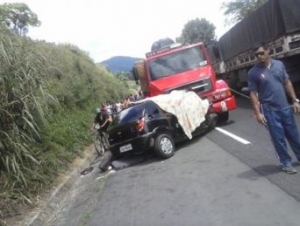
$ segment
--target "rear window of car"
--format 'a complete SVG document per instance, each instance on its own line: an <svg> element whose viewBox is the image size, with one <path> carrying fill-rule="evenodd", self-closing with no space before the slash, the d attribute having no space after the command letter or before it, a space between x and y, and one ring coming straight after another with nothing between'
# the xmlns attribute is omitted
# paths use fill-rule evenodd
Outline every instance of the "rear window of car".
<svg viewBox="0 0 300 226"><path fill-rule="evenodd" d="M157 105L151 101L148 101L146 107L148 116L149 115L156 115L160 114L160 112Z"/></svg>
<svg viewBox="0 0 300 226"><path fill-rule="evenodd" d="M128 108L120 112L114 119L112 123L112 125L128 123L129 122L135 121L140 118L144 116L145 112L145 103L140 103L142 104L135 105Z"/></svg>

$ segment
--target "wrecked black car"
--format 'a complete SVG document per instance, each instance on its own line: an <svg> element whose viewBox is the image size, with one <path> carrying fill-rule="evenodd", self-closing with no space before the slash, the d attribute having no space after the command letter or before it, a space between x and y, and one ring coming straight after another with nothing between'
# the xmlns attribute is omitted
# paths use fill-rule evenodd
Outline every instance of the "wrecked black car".
<svg viewBox="0 0 300 226"><path fill-rule="evenodd" d="M175 143L188 139L179 123L175 115L161 109L156 103L149 99L134 105L122 111L116 116L108 129L110 148L110 150L114 158L118 158L125 155L140 154L150 150L154 151L156 155L162 158L169 158L174 154L175 148ZM207 131L215 127L217 115L206 114L205 119L196 130L193 131L193 136Z"/></svg>

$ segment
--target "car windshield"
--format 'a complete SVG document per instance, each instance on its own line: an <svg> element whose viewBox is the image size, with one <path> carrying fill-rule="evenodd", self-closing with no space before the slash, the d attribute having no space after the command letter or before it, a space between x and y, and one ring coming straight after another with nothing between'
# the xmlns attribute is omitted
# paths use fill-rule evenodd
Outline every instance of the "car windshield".
<svg viewBox="0 0 300 226"><path fill-rule="evenodd" d="M152 80L156 80L165 77L176 74L195 69L202 66L207 65L207 62L201 48L198 46L192 48L186 49L154 59L149 62L149 69L151 77Z"/></svg>
<svg viewBox="0 0 300 226"><path fill-rule="evenodd" d="M116 116L113 121L111 125L113 126L115 125L122 124L130 122L135 121L140 118L145 114L145 103L141 103L130 107L122 111L118 114Z"/></svg>

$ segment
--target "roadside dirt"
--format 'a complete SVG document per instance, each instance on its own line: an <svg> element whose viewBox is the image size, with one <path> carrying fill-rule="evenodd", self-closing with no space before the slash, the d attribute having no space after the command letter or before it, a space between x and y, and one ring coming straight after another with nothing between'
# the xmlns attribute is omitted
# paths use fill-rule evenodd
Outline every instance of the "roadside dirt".
<svg viewBox="0 0 300 226"><path fill-rule="evenodd" d="M41 194L36 197L36 202L30 207L19 207L19 212L20 214L13 217L4 219L4 223L0 221L0 226L20 226L27 225L35 217L46 208L50 201L56 193L61 192L62 185L64 185L74 174L80 176L81 171L85 168L85 165L89 166L89 165L98 158L94 150L94 145L89 145L91 146L86 147L81 157L77 157L69 166L67 171L62 172L57 179L57 180L50 189L45 191ZM69 191L64 191L67 192Z"/></svg>

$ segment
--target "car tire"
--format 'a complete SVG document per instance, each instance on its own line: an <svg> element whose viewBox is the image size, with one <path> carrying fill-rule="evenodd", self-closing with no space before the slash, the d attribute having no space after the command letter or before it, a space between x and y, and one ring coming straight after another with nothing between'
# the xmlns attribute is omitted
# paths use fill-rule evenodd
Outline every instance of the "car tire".
<svg viewBox="0 0 300 226"><path fill-rule="evenodd" d="M169 158L173 156L175 151L175 147L173 139L170 135L164 133L159 135L158 135L156 139L155 140L154 147L154 151L156 155L160 157L165 159Z"/></svg>
<svg viewBox="0 0 300 226"><path fill-rule="evenodd" d="M219 122L223 123L228 121L229 117L229 112L227 111L225 112L219 113L218 116L218 122Z"/></svg>
<svg viewBox="0 0 300 226"><path fill-rule="evenodd" d="M218 115L214 113L213 114L209 114L206 119L207 123L207 128L208 126L207 132L212 131L216 126L218 119Z"/></svg>

